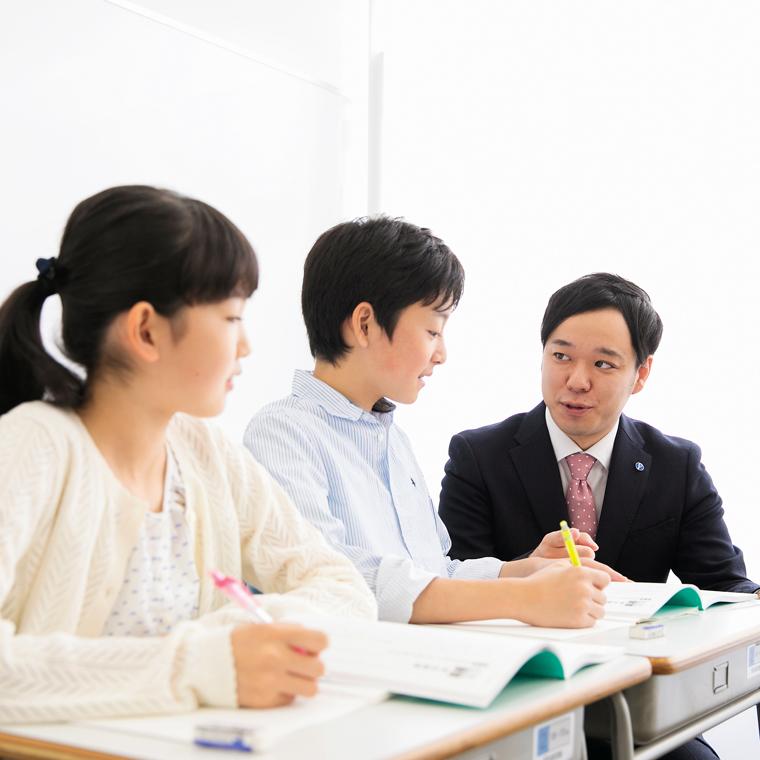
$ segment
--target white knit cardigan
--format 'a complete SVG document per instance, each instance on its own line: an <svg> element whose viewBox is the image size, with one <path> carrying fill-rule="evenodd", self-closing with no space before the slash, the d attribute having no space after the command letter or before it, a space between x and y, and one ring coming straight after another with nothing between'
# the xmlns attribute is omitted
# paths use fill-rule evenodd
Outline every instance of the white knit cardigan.
<svg viewBox="0 0 760 760"><path fill-rule="evenodd" d="M375 599L350 561L330 548L319 532L302 519L285 494L242 445L234 445L208 423L177 414L166 433L177 458L187 495L187 518L194 536L196 562L200 578L199 619L180 624L171 634L161 637L103 637L99 636L120 587L147 505L129 493L112 473L77 414L42 402L22 404L0 418L0 723L42 721L112 715L161 713L192 709L199 705L235 706L236 682L229 634L234 624L248 621L243 611L231 607L208 579L211 567L244 579L265 592L261 602L276 617L307 610L344 616L376 618Z"/></svg>

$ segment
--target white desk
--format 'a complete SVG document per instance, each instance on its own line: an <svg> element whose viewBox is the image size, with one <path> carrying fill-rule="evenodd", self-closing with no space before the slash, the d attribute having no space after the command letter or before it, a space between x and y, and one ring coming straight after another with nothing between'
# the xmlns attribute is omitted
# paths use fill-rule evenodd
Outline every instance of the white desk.
<svg viewBox="0 0 760 760"><path fill-rule="evenodd" d="M305 758L328 758L332 760L376 760L391 758L398 760L435 760L457 756L465 760L513 760L524 757L532 759L536 732L546 723L567 715L574 728L571 754L565 756L576 759L586 757L582 727L584 706L646 680L652 669L647 658L625 656L604 664L585 669L566 681L519 678L512 682L488 710L455 707L401 698L394 698L320 725L307 728L281 741L271 753L254 755L262 760L301 760ZM226 760L246 756L226 751L204 750L185 744L118 732L109 729L70 723L20 726L0 726L0 756L16 759L41 757L70 760L138 757L150 760ZM197 720L196 715L190 713L187 720Z"/></svg>
<svg viewBox="0 0 760 760"><path fill-rule="evenodd" d="M627 653L646 656L652 664L653 677L645 683L629 688L609 700L607 705L594 705L586 711L586 734L612 738L617 760L651 760L680 745L689 739L760 702L760 605L744 606L723 605L704 612L665 620L665 637L651 640L630 639L627 628L588 634L575 639L580 642L623 646ZM615 715L615 730L608 728L609 702ZM747 757L760 757L760 738L757 746L748 750ZM757 667L748 667L748 652L757 656Z"/></svg>

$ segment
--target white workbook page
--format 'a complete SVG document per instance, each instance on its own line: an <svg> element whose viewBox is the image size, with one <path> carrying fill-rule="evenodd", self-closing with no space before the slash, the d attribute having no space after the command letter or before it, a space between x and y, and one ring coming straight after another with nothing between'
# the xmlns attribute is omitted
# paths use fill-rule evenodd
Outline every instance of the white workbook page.
<svg viewBox="0 0 760 760"><path fill-rule="evenodd" d="M623 652L619 648L543 641L535 638L492 636L461 630L444 630L439 627L379 622L370 623L351 620L318 619L309 619L308 624L327 633L330 644L323 654L327 679L334 682L355 683L383 688L395 693L480 707L486 707L512 678L531 660L528 672L533 675L565 679L585 665L607 661Z"/></svg>
<svg viewBox="0 0 760 760"><path fill-rule="evenodd" d="M189 745L194 741L197 725L229 726L235 728L243 728L253 731L253 745L256 750L267 750L283 738L309 726L325 722L386 699L390 695L381 689L322 683L318 694L312 698L297 698L292 704L282 707L259 709L224 709L204 708L188 713L153 717L108 719L76 722L130 734L172 740Z"/></svg>

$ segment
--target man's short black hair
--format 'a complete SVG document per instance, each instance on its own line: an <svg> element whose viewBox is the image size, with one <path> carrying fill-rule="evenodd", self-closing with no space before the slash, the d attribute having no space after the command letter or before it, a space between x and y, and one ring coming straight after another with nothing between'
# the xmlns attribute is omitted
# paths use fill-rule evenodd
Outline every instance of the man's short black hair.
<svg viewBox="0 0 760 760"><path fill-rule="evenodd" d="M404 221L383 216L373 216L339 224L320 235L305 260L302 293L302 310L307 330L311 352L314 357L335 364L350 350L342 338L341 327L360 302L371 303L379 326L392 338L400 312L412 304L456 306L460 300L464 283L464 271L459 261L446 245L429 230Z"/></svg>
<svg viewBox="0 0 760 760"><path fill-rule="evenodd" d="M541 340L544 347L549 337L562 322L577 314L608 308L618 309L626 321L637 360L639 365L643 364L649 355L654 354L659 345L663 329L662 321L652 305L649 295L637 285L617 275L606 273L594 273L582 277L560 288L550 298L541 323Z"/></svg>

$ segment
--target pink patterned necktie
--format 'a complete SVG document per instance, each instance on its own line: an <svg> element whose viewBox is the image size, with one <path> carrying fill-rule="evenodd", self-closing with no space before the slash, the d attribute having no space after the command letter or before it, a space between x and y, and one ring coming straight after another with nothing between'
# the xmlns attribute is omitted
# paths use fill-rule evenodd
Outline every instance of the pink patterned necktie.
<svg viewBox="0 0 760 760"><path fill-rule="evenodd" d="M570 469L570 480L567 491L566 498L571 526L589 534L593 538L595 538L597 527L597 517L593 493L587 481L588 475L597 459L587 453L577 453L565 457Z"/></svg>

